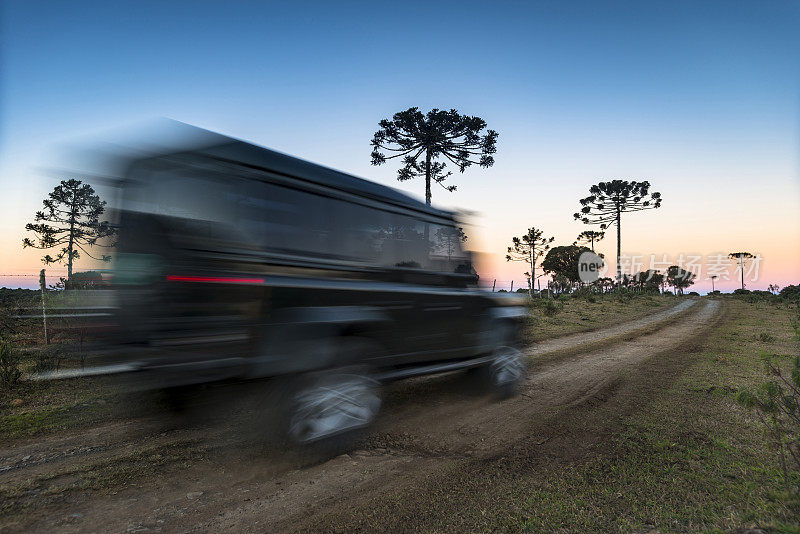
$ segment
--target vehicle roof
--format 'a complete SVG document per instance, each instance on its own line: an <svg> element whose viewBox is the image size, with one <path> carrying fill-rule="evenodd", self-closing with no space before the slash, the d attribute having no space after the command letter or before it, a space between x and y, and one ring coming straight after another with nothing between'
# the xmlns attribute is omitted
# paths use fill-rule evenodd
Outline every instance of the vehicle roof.
<svg viewBox="0 0 800 534"><path fill-rule="evenodd" d="M330 168L244 141L174 121L167 121L156 128L167 141L162 142L156 139L157 135L147 136L149 146L144 150L139 150L137 156L125 158L131 163L142 160L180 154L198 154L241 164L286 175L305 181L346 191L353 194L413 210L434 216L454 220L454 213L434 208L398 190Z"/></svg>
<svg viewBox="0 0 800 534"><path fill-rule="evenodd" d="M198 152L217 158L228 160L294 177L314 183L331 187L369 198L402 206L436 216L452 219L453 213L432 207L398 190L327 167L246 142L230 138L224 138L228 141L205 148Z"/></svg>

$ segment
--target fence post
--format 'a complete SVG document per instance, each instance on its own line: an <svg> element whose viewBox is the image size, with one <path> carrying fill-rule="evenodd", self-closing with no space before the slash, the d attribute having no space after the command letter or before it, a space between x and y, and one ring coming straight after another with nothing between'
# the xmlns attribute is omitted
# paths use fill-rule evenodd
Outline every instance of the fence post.
<svg viewBox="0 0 800 534"><path fill-rule="evenodd" d="M495 278L493 281L492 292L495 292L496 280Z"/></svg>
<svg viewBox="0 0 800 534"><path fill-rule="evenodd" d="M45 269L41 269L39 278L41 293L42 312L44 331L45 341L49 346L49 338L47 328L46 306L45 299L46 288Z"/></svg>
<svg viewBox="0 0 800 534"><path fill-rule="evenodd" d="M510 289L510 293L513 293L513 286L514 282L512 279Z"/></svg>

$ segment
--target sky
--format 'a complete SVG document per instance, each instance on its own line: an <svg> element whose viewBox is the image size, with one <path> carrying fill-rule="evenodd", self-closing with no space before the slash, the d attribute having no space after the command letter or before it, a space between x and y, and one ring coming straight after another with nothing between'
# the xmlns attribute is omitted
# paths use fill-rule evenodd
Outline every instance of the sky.
<svg viewBox="0 0 800 534"><path fill-rule="evenodd" d="M488 169L472 168L451 178L458 191L433 190L434 205L475 212L467 231L469 247L482 253L481 280L497 280L498 287L524 284L525 265L503 259L511 238L534 226L555 237L555 244L570 245L585 226L571 217L592 184L609 179L648 180L664 199L661 209L625 215L622 226L622 253L647 269L653 254L659 267L700 256L703 267L693 289L710 290L709 268L722 269L716 255L741 249L762 255L756 271L747 272L749 289L800 282L800 173L798 120L800 116L800 4L791 2L419 2L47 2L6 0L0 8L0 286L35 285L40 263L41 252L20 248L25 227L58 177L41 169L57 167L56 154L67 143L163 116L237 137L423 196L423 181L396 182L394 165L371 167L369 142L380 120L409 107L450 109L482 117L499 135L495 165ZM738 286L732 264L726 261L716 287L727 291ZM615 236L609 235L597 248L609 258L615 256ZM49 277L64 271L50 266Z"/></svg>

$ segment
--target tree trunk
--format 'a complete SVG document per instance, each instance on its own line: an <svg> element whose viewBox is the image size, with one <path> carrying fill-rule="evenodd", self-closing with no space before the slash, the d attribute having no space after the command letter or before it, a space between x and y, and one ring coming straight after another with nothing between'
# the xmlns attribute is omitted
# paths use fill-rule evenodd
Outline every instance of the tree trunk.
<svg viewBox="0 0 800 534"><path fill-rule="evenodd" d="M68 269L67 278L68 282L71 279L73 267L73 242L72 231L70 231L70 237L68 247Z"/></svg>
<svg viewBox="0 0 800 534"><path fill-rule="evenodd" d="M744 280L744 279L743 258L744 257L740 255L739 259L740 259L741 280L741 287L743 291L745 289Z"/></svg>
<svg viewBox="0 0 800 534"><path fill-rule="evenodd" d="M426 204L430 206L431 204L431 156L430 151L426 151L426 165L425 169L426 173L426 191L425 196L426 200Z"/></svg>
<svg viewBox="0 0 800 534"><path fill-rule="evenodd" d="M40 284L41 296L42 312L45 343L49 346L49 338L47 326L46 300L45 298L46 288L45 269L40 270Z"/></svg>
<svg viewBox="0 0 800 534"><path fill-rule="evenodd" d="M535 275L535 244L531 244L531 285L536 278Z"/></svg>
<svg viewBox="0 0 800 534"><path fill-rule="evenodd" d="M533 260L534 248L532 244L529 254L530 254L530 259L531 275L529 279L529 297L532 298L532 294L534 279L534 258Z"/></svg>
<svg viewBox="0 0 800 534"><path fill-rule="evenodd" d="M70 226L69 239L67 251L68 257L68 272L67 281L71 279L73 267L73 258L74 240L76 217L76 200L77 193L73 191L73 198L70 210Z"/></svg>
<svg viewBox="0 0 800 534"><path fill-rule="evenodd" d="M621 266L620 262L621 254L621 214L619 209L617 209L616 217L617 233L617 256L616 260L617 282L620 285L622 280L621 271Z"/></svg>

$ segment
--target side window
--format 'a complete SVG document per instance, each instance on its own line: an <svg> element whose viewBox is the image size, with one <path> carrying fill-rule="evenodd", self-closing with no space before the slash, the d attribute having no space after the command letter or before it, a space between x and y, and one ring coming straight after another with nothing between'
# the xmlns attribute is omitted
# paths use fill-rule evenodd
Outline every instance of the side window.
<svg viewBox="0 0 800 534"><path fill-rule="evenodd" d="M428 247L425 238L425 224L408 216L392 213L387 213L386 223L379 229L381 246L380 262L385 266L407 268L428 269Z"/></svg>
<svg viewBox="0 0 800 534"><path fill-rule="evenodd" d="M163 163L157 163L143 170L146 180L128 189L127 208L145 212L202 221L226 222L230 223L235 215L229 202L223 201L233 188L222 176L188 167Z"/></svg>
<svg viewBox="0 0 800 534"><path fill-rule="evenodd" d="M375 263L381 255L383 240L382 229L387 219L387 214L382 211L345 201L334 199L331 223L334 227L335 236L332 241L337 245L342 255L348 259Z"/></svg>
<svg viewBox="0 0 800 534"><path fill-rule="evenodd" d="M335 256L336 248L331 241L335 231L330 223L331 201L325 197L286 187L254 180L244 180L242 184L242 188L235 192L238 218L244 228L264 249L288 253L297 253L328 257Z"/></svg>
<svg viewBox="0 0 800 534"><path fill-rule="evenodd" d="M432 270L450 273L458 273L469 272L468 265L468 255L463 251L462 244L467 240L462 228L437 224L431 224L429 238L430 246L429 263Z"/></svg>

